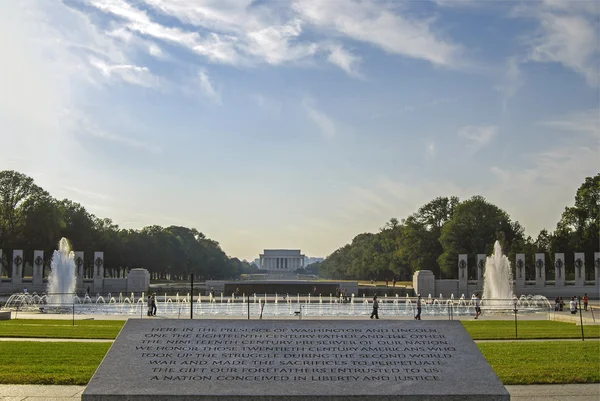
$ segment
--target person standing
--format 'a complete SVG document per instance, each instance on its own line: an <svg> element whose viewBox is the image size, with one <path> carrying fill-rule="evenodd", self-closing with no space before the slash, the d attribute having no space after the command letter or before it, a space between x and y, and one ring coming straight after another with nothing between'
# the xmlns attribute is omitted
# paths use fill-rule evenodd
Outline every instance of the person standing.
<svg viewBox="0 0 600 401"><path fill-rule="evenodd" d="M373 298L373 309L370 318L373 319L374 315L376 319L379 319L378 312L378 308L379 304L378 301L377 296L376 294Z"/></svg>
<svg viewBox="0 0 600 401"><path fill-rule="evenodd" d="M570 302L570 311L572 315L576 314L577 310L577 308L576 297L573 297Z"/></svg>
<svg viewBox="0 0 600 401"><path fill-rule="evenodd" d="M418 294L416 303L417 305L417 313L415 316L415 320L421 320L422 302L421 294Z"/></svg>
<svg viewBox="0 0 600 401"><path fill-rule="evenodd" d="M587 311L588 309L588 305L589 299L587 293L585 293L583 297L584 309L584 311Z"/></svg>
<svg viewBox="0 0 600 401"><path fill-rule="evenodd" d="M147 316L152 316L152 296L150 295L148 295L147 304L148 309L147 312Z"/></svg>
<svg viewBox="0 0 600 401"><path fill-rule="evenodd" d="M481 299L479 294L477 292L475 300L475 306L476 314L475 319L479 319L478 318L481 314Z"/></svg>
<svg viewBox="0 0 600 401"><path fill-rule="evenodd" d="M156 316L157 308L156 293L153 293L151 300L151 304L152 308L151 314L152 316Z"/></svg>

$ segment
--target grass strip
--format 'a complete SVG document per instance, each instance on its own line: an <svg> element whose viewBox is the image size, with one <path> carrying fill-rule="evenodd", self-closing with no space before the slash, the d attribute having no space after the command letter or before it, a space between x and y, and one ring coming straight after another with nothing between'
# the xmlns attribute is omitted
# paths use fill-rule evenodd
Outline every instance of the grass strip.
<svg viewBox="0 0 600 401"><path fill-rule="evenodd" d="M581 338L581 327L571 323L550 321L532 320L518 322L518 339L560 339ZM461 322L474 340L515 339L515 325L514 321L504 320L463 320ZM586 338L600 338L600 326L584 325L584 334Z"/></svg>
<svg viewBox="0 0 600 401"><path fill-rule="evenodd" d="M596 341L583 342L561 341L551 341L553 342L493 343L481 343L477 345L503 383L507 385L596 383L600 380L600 342Z"/></svg>
<svg viewBox="0 0 600 401"><path fill-rule="evenodd" d="M126 321L108 320L99 321L97 320L75 320L75 326L71 320L22 319L16 319L12 320L0 321L0 337L24 337L33 338L98 339L115 339Z"/></svg>
<svg viewBox="0 0 600 401"><path fill-rule="evenodd" d="M26 341L15 341L0 344L0 384L50 384L73 385L86 385L104 357L111 345L106 343L87 343L83 342L75 343L71 342L65 343L32 342Z"/></svg>
<svg viewBox="0 0 600 401"><path fill-rule="evenodd" d="M600 341L578 342L550 341L552 342L494 343L482 343L477 345L504 384L549 384L594 383L600 382ZM14 341L0 344L0 384L67 384L86 385L99 365L111 345L104 343L58 343Z"/></svg>

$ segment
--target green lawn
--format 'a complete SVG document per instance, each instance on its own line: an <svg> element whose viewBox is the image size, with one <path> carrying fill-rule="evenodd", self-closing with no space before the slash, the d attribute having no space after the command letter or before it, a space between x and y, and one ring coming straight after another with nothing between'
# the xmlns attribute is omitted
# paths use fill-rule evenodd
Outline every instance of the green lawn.
<svg viewBox="0 0 600 401"><path fill-rule="evenodd" d="M24 337L47 338L68 338L91 339L115 339L126 321L101 320L75 320L75 327L71 320L21 319L14 319L12 320L0 321L0 337Z"/></svg>
<svg viewBox="0 0 600 401"><path fill-rule="evenodd" d="M600 342L595 340L586 342L563 341L541 342L479 343L478 346L504 385L515 384L553 384L576 383L600 383Z"/></svg>
<svg viewBox="0 0 600 401"><path fill-rule="evenodd" d="M0 343L0 384L60 384L85 385L90 379L110 347L111 343L59 342L47 342L13 341Z"/></svg>
<svg viewBox="0 0 600 401"><path fill-rule="evenodd" d="M581 338L581 327L571 323L548 321L543 321L518 321L518 339L544 339L577 338ZM472 320L467 321L463 320L462 323L474 340L493 339L515 339L515 325L514 321ZM600 326L584 325L584 333L586 338L600 338Z"/></svg>

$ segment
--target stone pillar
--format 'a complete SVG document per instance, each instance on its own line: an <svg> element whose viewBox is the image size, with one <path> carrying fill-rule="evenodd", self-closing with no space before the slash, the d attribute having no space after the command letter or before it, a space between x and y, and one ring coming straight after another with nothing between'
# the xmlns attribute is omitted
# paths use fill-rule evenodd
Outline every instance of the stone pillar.
<svg viewBox="0 0 600 401"><path fill-rule="evenodd" d="M546 275L545 266L545 253L536 253L535 256L535 283L536 288L541 288L545 287L545 279Z"/></svg>
<svg viewBox="0 0 600 401"><path fill-rule="evenodd" d="M20 287L22 284L22 276L23 262L24 264L23 257L23 250L13 250L12 261L12 282L13 286Z"/></svg>
<svg viewBox="0 0 600 401"><path fill-rule="evenodd" d="M74 252L75 256L74 261L75 261L76 271L76 291L79 290L83 289L84 264L84 252L82 251L76 251Z"/></svg>
<svg viewBox="0 0 600 401"><path fill-rule="evenodd" d="M565 283L565 272L564 253L555 253L555 264L554 262L555 269L555 285L558 289L564 287Z"/></svg>
<svg viewBox="0 0 600 401"><path fill-rule="evenodd" d="M597 294L600 290L600 252L595 252L594 255L595 278L595 282L596 292Z"/></svg>
<svg viewBox="0 0 600 401"><path fill-rule="evenodd" d="M33 265L32 282L32 287L38 289L43 288L43 261L44 263L43 254L44 254L43 250L35 250L34 253Z"/></svg>
<svg viewBox="0 0 600 401"><path fill-rule="evenodd" d="M585 284L585 254L577 251L574 255L575 278L575 285L583 287Z"/></svg>
<svg viewBox="0 0 600 401"><path fill-rule="evenodd" d="M515 265L515 288L522 291L516 291L520 296L525 286L525 254L516 254Z"/></svg>
<svg viewBox="0 0 600 401"><path fill-rule="evenodd" d="M430 293L434 297L436 293L435 290L435 279L434 275L431 271L427 270L416 271L413 275L413 286L415 293L414 295L421 294L423 298L427 298Z"/></svg>
<svg viewBox="0 0 600 401"><path fill-rule="evenodd" d="M93 277L94 291L98 293L103 291L104 267L103 252L94 252L94 273Z"/></svg>
<svg viewBox="0 0 600 401"><path fill-rule="evenodd" d="M460 293L456 295L460 297L463 294L465 294L465 297L468 297L468 265L467 254L459 254L458 267L459 287L458 289Z"/></svg>
<svg viewBox="0 0 600 401"><path fill-rule="evenodd" d="M483 285L485 273L486 254L478 254L477 257L477 282L478 282L477 286L478 290L482 291L483 289Z"/></svg>

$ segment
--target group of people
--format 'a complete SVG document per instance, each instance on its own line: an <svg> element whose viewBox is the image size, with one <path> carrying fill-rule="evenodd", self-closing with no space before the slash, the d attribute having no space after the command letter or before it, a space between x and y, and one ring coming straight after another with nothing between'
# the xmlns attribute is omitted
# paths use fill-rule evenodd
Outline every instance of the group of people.
<svg viewBox="0 0 600 401"><path fill-rule="evenodd" d="M147 316L156 316L157 309L156 302L156 293L151 294L153 295L148 295L148 309Z"/></svg>
<svg viewBox="0 0 600 401"><path fill-rule="evenodd" d="M578 309L579 299L577 296L573 296L569 302L569 310L571 314L576 314ZM555 302L554 311L563 311L565 304L564 298L560 296L555 298ZM582 299L583 301L583 310L586 311L588 310L588 305L589 299L587 293L585 293Z"/></svg>
<svg viewBox="0 0 600 401"><path fill-rule="evenodd" d="M349 300L348 291L347 293L347 288L344 288L343 290L339 287L337 287L336 290L336 298L342 298L343 302L348 302Z"/></svg>
<svg viewBox="0 0 600 401"><path fill-rule="evenodd" d="M369 317L372 319L374 318L379 319L378 313L379 303L377 295L376 294L373 298L372 308L373 307L371 316ZM421 320L422 303L422 299L421 294L417 294L416 306L417 312L415 316L414 317L415 320Z"/></svg>

